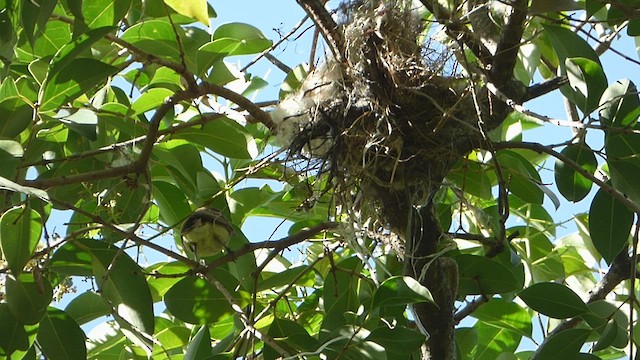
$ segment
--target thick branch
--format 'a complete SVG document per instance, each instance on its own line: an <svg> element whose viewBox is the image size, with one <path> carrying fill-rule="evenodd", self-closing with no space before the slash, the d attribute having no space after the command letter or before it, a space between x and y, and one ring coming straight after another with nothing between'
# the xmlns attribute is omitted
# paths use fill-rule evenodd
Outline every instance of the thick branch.
<svg viewBox="0 0 640 360"><path fill-rule="evenodd" d="M334 228L339 224L332 222L325 222L311 228L300 231L290 236L274 241L266 241L246 244L240 248L233 251L217 259L208 265L207 269L215 268L235 260L237 258L260 249L271 249L275 252L279 252L291 246L304 241L318 234L323 231Z"/></svg>
<svg viewBox="0 0 640 360"><path fill-rule="evenodd" d="M312 20L320 30L324 38L336 59L341 63L345 60L345 41L343 35L339 30L338 26L320 0L297 0L298 3Z"/></svg>
<svg viewBox="0 0 640 360"><path fill-rule="evenodd" d="M486 68L492 63L492 54L470 30L465 25L460 19L454 18L452 16L447 9L442 6L437 0L420 0L423 5L436 17L437 21L445 26L448 35L455 40L459 40L467 46Z"/></svg>
<svg viewBox="0 0 640 360"><path fill-rule="evenodd" d="M493 63L489 75L490 80L500 89L513 77L513 70L515 66L520 43L522 36L527 15L528 0L513 0L511 3L512 12L507 21L501 34L501 37L497 45L496 53L493 57Z"/></svg>

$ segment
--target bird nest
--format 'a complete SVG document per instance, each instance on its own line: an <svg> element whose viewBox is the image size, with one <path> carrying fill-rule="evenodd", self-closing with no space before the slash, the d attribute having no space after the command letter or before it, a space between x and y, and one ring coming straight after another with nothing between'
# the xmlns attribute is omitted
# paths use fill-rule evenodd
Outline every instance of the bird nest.
<svg viewBox="0 0 640 360"><path fill-rule="evenodd" d="M422 19L423 9L408 1L376 2L366 1L343 4L341 28L346 42L345 61L330 59L307 76L299 90L289 95L272 113L280 143L288 147L290 156L308 159L307 165L330 174L337 203L348 210L364 210L384 226L395 223L392 212L423 204L435 193L453 163L477 144L479 139L478 114L474 105L472 88L456 72L452 53L445 45L423 42L427 22ZM410 198L409 203L397 200L399 194Z"/></svg>

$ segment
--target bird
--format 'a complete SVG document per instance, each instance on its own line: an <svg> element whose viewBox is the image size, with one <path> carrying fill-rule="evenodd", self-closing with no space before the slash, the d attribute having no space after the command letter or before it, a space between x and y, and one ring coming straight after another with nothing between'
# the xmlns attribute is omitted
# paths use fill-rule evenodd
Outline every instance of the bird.
<svg viewBox="0 0 640 360"><path fill-rule="evenodd" d="M183 246L194 254L196 259L211 256L219 253L226 248L228 252L227 244L235 232L233 227L220 210L206 207L202 207L197 209L189 216L185 220L182 225L180 230Z"/></svg>

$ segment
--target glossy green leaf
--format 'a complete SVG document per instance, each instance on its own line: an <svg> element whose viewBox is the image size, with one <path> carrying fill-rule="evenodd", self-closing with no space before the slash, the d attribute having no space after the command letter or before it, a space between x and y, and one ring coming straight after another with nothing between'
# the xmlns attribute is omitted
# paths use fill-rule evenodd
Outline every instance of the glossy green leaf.
<svg viewBox="0 0 640 360"><path fill-rule="evenodd" d="M200 153L196 147L186 141L174 139L160 144L155 145L152 153L153 157L157 159L161 165L163 170L167 169L176 181L178 186L185 192L192 192L196 191L197 175L203 168L202 159Z"/></svg>
<svg viewBox="0 0 640 360"><path fill-rule="evenodd" d="M591 238L595 247L609 265L628 242L632 225L634 220L634 213L608 193L600 189L596 194L592 202L589 212L589 230Z"/></svg>
<svg viewBox="0 0 640 360"><path fill-rule="evenodd" d="M636 125L638 118L638 114L634 117L626 117L631 114L640 106L640 101L635 84L627 79L623 79L616 82L608 87L602 95L600 102L601 109L600 112L600 121L606 125L627 127Z"/></svg>
<svg viewBox="0 0 640 360"><path fill-rule="evenodd" d="M46 82L40 95L41 111L53 110L65 103L75 99L95 86L106 81L112 75L116 73L119 69L115 67L94 59L86 58L75 58L66 66L57 73Z"/></svg>
<svg viewBox="0 0 640 360"><path fill-rule="evenodd" d="M98 240L80 239L75 241L79 247L92 255L92 270L101 293L119 316L138 331L148 334L152 334L154 321L153 310L153 304L149 288L141 269L137 263L124 252L119 252L116 248Z"/></svg>
<svg viewBox="0 0 640 360"><path fill-rule="evenodd" d="M267 39L259 29L251 25L243 23L228 23L220 26L216 29L213 35L214 41L200 50L206 53L217 54L238 55L255 54L267 49L271 45L271 41Z"/></svg>
<svg viewBox="0 0 640 360"><path fill-rule="evenodd" d="M53 360L60 359L87 359L87 351L85 345L85 335L76 322L67 314L61 310L51 307L49 307L45 316L41 322L38 334L38 343L46 357Z"/></svg>
<svg viewBox="0 0 640 360"><path fill-rule="evenodd" d="M203 359L212 354L211 341L211 337L209 331L209 327L205 325L206 326L201 326L197 333L189 343L185 353L184 360L194 360Z"/></svg>
<svg viewBox="0 0 640 360"><path fill-rule="evenodd" d="M222 293L206 280L195 276L189 276L184 278L174 285L164 294L164 302L168 310L177 318L188 323L195 324L206 324L218 321L234 313L229 302Z"/></svg>
<svg viewBox="0 0 640 360"><path fill-rule="evenodd" d="M152 88L143 93L131 106L134 112L133 115L143 114L143 113L154 110L162 104L170 97L175 93L169 89L161 88Z"/></svg>
<svg viewBox="0 0 640 360"><path fill-rule="evenodd" d="M102 203L97 212L99 215L113 223L118 224L125 224L138 222L148 208L150 203L150 194L151 190L144 176L138 176L134 178L126 178L112 184L108 190L103 194Z"/></svg>
<svg viewBox="0 0 640 360"><path fill-rule="evenodd" d="M409 354L420 349L420 346L424 343L426 338L423 334L405 327L397 326L391 328L387 326L382 326L372 330L367 339L384 347L387 352L402 354Z"/></svg>
<svg viewBox="0 0 640 360"><path fill-rule="evenodd" d="M7 303L0 303L0 325L0 353L4 352L6 354L12 355L17 358L21 358L29 349L32 345L36 337L38 330L38 326L25 326L18 321L13 315Z"/></svg>
<svg viewBox="0 0 640 360"><path fill-rule="evenodd" d="M208 9L206 0L194 0L190 1L174 0L164 0L164 2L172 8L178 13L191 18L195 19L204 25L209 27L209 20Z"/></svg>
<svg viewBox="0 0 640 360"><path fill-rule="evenodd" d="M93 259L90 253L84 250L84 247L80 247L74 242L66 242L55 251L52 256L49 265L49 269L63 276L77 275L78 276L92 276L92 265Z"/></svg>
<svg viewBox="0 0 640 360"><path fill-rule="evenodd" d="M567 75L566 58L583 58L592 61L602 68L599 57L589 44L580 36L569 28L553 25L543 25L545 31L548 35L559 62L560 74ZM577 99L574 92L566 85L561 88L562 93L573 103L577 105L584 102Z"/></svg>
<svg viewBox="0 0 640 360"><path fill-rule="evenodd" d="M473 354L473 359L484 360L497 360L499 355L504 352L511 352L515 351L520 341L521 337L520 335L507 329L488 324L480 321L474 326L477 331L477 344L474 349Z"/></svg>
<svg viewBox="0 0 640 360"><path fill-rule="evenodd" d="M192 210L183 192L178 188L172 184L162 181L153 181L153 193L154 199L160 211L160 215L165 224L172 226L180 224L192 211Z"/></svg>
<svg viewBox="0 0 640 360"><path fill-rule="evenodd" d="M567 287L561 284L548 282L535 284L521 291L518 295L522 300L534 310L540 313L548 316L552 318L562 319L577 316L585 313L589 311L586 305L577 294Z"/></svg>
<svg viewBox="0 0 640 360"><path fill-rule="evenodd" d="M123 18L131 6L132 0L82 0L82 15L88 28L93 29L108 26L114 26Z"/></svg>
<svg viewBox="0 0 640 360"><path fill-rule="evenodd" d="M498 262L482 256L463 254L454 258L458 265L459 271L459 277L458 296L470 295L471 294L483 295L512 292L520 289L522 285L516 278L512 272L504 265Z"/></svg>
<svg viewBox="0 0 640 360"><path fill-rule="evenodd" d="M569 329L560 332L547 339L538 350L538 357L541 359L558 360L573 359L577 358L581 348L591 333L591 330L585 329Z"/></svg>
<svg viewBox="0 0 640 360"><path fill-rule="evenodd" d="M262 272L263 277L265 277L265 280L260 281L256 290L261 291L268 289L281 287L291 285L293 284L301 286L313 286L315 282L315 273L307 266L290 267L282 272L271 274L266 274Z"/></svg>
<svg viewBox="0 0 640 360"><path fill-rule="evenodd" d="M482 305L470 315L488 324L515 332L521 336L532 337L532 326L531 317L527 311L516 303L499 298L493 298L486 303Z"/></svg>
<svg viewBox="0 0 640 360"><path fill-rule="evenodd" d="M178 139L184 139L190 142L206 147L219 154L227 157L241 159L252 159L256 157L258 153L258 149L254 138L248 133L246 129L234 121L225 117L221 117L212 121L201 127L190 127L175 133L173 138Z"/></svg>
<svg viewBox="0 0 640 360"><path fill-rule="evenodd" d="M0 177L0 189L4 190L8 190L13 192L17 192L36 197L44 201L49 201L49 197L47 193L43 190L31 187L25 186L20 185L3 177Z"/></svg>
<svg viewBox="0 0 640 360"><path fill-rule="evenodd" d="M98 116L94 111L87 109L79 109L71 114L65 110L60 111L55 117L65 124L65 126L88 139L88 140L93 141L97 140L97 134Z"/></svg>
<svg viewBox="0 0 640 360"><path fill-rule="evenodd" d="M23 273L17 277L9 276L6 279L6 299L10 309L17 320L22 324L29 325L37 324L41 320L53 298L53 290L48 280L45 278L40 277L36 279L33 274Z"/></svg>
<svg viewBox="0 0 640 360"><path fill-rule="evenodd" d="M56 0L43 0L38 2L32 1L22 3L21 16L21 22L23 27L24 33L27 37L31 46L33 46L36 39L41 36L46 26L46 24L57 2Z"/></svg>
<svg viewBox="0 0 640 360"><path fill-rule="evenodd" d="M540 176L537 171L529 161L521 155L512 151L498 151L497 158L505 186L515 195L526 202L537 204L542 204L544 198L544 194L539 187L541 183Z"/></svg>
<svg viewBox="0 0 640 360"><path fill-rule="evenodd" d="M293 321L287 319L275 318L269 327L268 335L281 344L284 344L286 347L294 349L298 352L305 351L312 351L318 348L320 345L317 340L313 338L303 326Z"/></svg>
<svg viewBox="0 0 640 360"><path fill-rule="evenodd" d="M173 27L168 21L160 20L149 20L144 22L133 25L122 34L121 39L128 42L145 51L152 54L177 60L180 60L180 51L176 41L177 37Z"/></svg>
<svg viewBox="0 0 640 360"><path fill-rule="evenodd" d="M81 34L70 42L62 47L51 60L50 65L50 69L47 76L50 77L58 73L68 65L76 58L92 46L96 42L101 39L109 33L115 31L116 28L112 26L107 26L94 29Z"/></svg>
<svg viewBox="0 0 640 360"><path fill-rule="evenodd" d="M608 86L607 78L599 63L589 59L578 57L565 59L565 65L569 84L574 92L574 98L578 107L584 114L588 114L597 109L601 96Z"/></svg>
<svg viewBox="0 0 640 360"><path fill-rule="evenodd" d="M429 290L413 278L406 276L394 276L384 281L376 291L375 291L372 302L372 306L375 307L394 305L401 305L422 302L434 302L433 298Z"/></svg>
<svg viewBox="0 0 640 360"><path fill-rule="evenodd" d="M560 192L567 200L575 202L582 200L587 196L591 189L593 183L575 170L560 160L556 160L555 169L555 178L557 187ZM591 174L594 174L597 168L597 160L593 151L587 144L572 144L564 148L560 153L573 161L582 168Z"/></svg>
<svg viewBox="0 0 640 360"><path fill-rule="evenodd" d="M157 276L151 275L147 277L154 302L161 301L166 292L175 284L181 280L181 278L177 276ZM170 262L168 263L160 262L146 269L145 272L149 274L153 274L156 272L165 275L176 275L181 274L186 275L190 269L186 265L180 262Z"/></svg>
<svg viewBox="0 0 640 360"><path fill-rule="evenodd" d="M42 220L40 214L31 208L15 207L5 212L0 219L0 246L2 249L3 258L7 261L9 268L14 276L19 275L35 250L40 240L42 232Z"/></svg>
<svg viewBox="0 0 640 360"><path fill-rule="evenodd" d="M447 175L447 179L455 184L455 185L466 193L485 199L492 199L492 187L495 181L495 175L491 174L491 168L485 165L471 160L464 160L458 162Z"/></svg>
<svg viewBox="0 0 640 360"><path fill-rule="evenodd" d="M111 311L106 304L104 299L98 294L92 291L86 291L71 300L63 310L80 325L87 323L100 317L109 315Z"/></svg>

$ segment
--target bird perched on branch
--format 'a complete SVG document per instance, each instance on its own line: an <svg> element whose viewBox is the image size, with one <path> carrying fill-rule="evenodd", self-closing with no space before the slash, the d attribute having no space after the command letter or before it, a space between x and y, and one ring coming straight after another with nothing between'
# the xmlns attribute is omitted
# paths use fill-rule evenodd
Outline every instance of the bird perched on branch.
<svg viewBox="0 0 640 360"><path fill-rule="evenodd" d="M188 249L198 258L200 258L214 255L227 248L227 244L234 233L233 227L225 217L220 210L211 208L201 207L194 211L190 216L186 218L181 228L181 236L184 247Z"/></svg>

